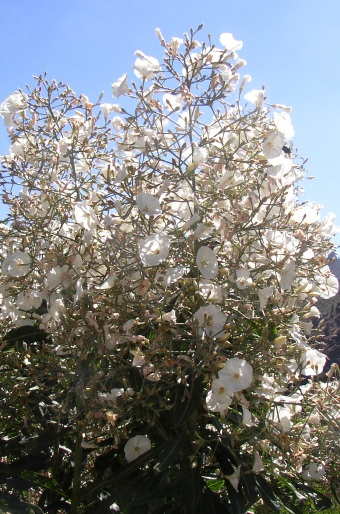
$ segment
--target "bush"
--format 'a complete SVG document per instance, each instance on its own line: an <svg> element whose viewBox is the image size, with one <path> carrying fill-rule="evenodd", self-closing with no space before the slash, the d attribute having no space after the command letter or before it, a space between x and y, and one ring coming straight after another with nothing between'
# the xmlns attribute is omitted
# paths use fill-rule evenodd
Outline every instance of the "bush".
<svg viewBox="0 0 340 514"><path fill-rule="evenodd" d="M331 506L330 498L314 486L317 479L324 483L338 474L336 433L339 428L338 384L333 367L328 375L321 375L326 357L318 350L320 336L310 320L318 316L317 299L335 296L339 284L328 268L327 257L332 249L332 215L320 221L317 205L299 200L298 182L304 175L303 162L294 154L292 139L294 133L287 106L267 104L264 89L242 93L250 77L238 75L245 62L235 54L243 45L229 34L221 34L221 48L196 41L197 30L166 43L160 31L156 31L164 52L164 63L139 51L134 65L138 86L124 75L112 85L113 97L121 97L119 104L95 102L73 92L68 85L37 76L35 88L11 94L0 108L11 140L9 155L3 157L1 175L2 197L10 212L1 225L1 327L3 338L1 443L5 457L0 465L3 505L18 511L88 513L166 513L247 512L265 505L270 511L301 512L301 504L312 501L320 511Z"/></svg>

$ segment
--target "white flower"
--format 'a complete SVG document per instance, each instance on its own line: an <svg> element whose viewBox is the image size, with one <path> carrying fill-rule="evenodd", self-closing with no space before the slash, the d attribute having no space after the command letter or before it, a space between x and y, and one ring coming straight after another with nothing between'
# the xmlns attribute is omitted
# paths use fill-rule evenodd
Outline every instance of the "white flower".
<svg viewBox="0 0 340 514"><path fill-rule="evenodd" d="M264 89L258 90L255 89L251 91L244 95L244 99L254 104L257 109L261 110L264 101L264 97L265 93Z"/></svg>
<svg viewBox="0 0 340 514"><path fill-rule="evenodd" d="M284 135L279 132L272 132L263 143L262 148L263 155L268 159L274 159L278 157L282 154L282 148L284 144Z"/></svg>
<svg viewBox="0 0 340 514"><path fill-rule="evenodd" d="M155 321L159 322L163 322L176 323L177 321L176 315L176 311L172 309L171 311L160 314L162 315Z"/></svg>
<svg viewBox="0 0 340 514"><path fill-rule="evenodd" d="M141 260L144 266L156 266L166 260L168 256L170 247L170 242L166 236L159 233L158 233L148 236L144 239L139 241L139 251Z"/></svg>
<svg viewBox="0 0 340 514"><path fill-rule="evenodd" d="M98 393L98 398L99 396L100 401L103 401L111 403L116 403L118 397L123 395L124 393L124 388L113 388L110 393Z"/></svg>
<svg viewBox="0 0 340 514"><path fill-rule="evenodd" d="M90 231L94 230L99 223L98 219L92 207L80 202L75 205L74 210L74 218L76 223L86 230Z"/></svg>
<svg viewBox="0 0 340 514"><path fill-rule="evenodd" d="M6 126L11 126L13 123L13 119L15 114L22 111L28 107L28 103L27 96L20 92L15 92L10 95L1 103L0 108L0 114L3 118Z"/></svg>
<svg viewBox="0 0 340 514"><path fill-rule="evenodd" d="M202 279L199 283L199 291L200 295L204 297L207 301L214 302L221 302L223 297L222 290L221 286L217 285L212 282L208 280Z"/></svg>
<svg viewBox="0 0 340 514"><path fill-rule="evenodd" d="M231 51L236 50L234 51L239 50L241 49L243 45L243 41L241 40L236 40L231 33L222 33L220 36L220 42L226 49Z"/></svg>
<svg viewBox="0 0 340 514"><path fill-rule="evenodd" d="M47 273L45 281L47 286L51 289L53 289L61 284L65 288L69 287L75 274L75 273L67 264L61 267L57 266L54 267Z"/></svg>
<svg viewBox="0 0 340 514"><path fill-rule="evenodd" d="M117 278L117 276L113 271L106 279L103 283L97 286L96 285L96 289L105 290L112 288Z"/></svg>
<svg viewBox="0 0 340 514"><path fill-rule="evenodd" d="M224 189L229 187L233 187L243 182L244 178L242 174L241 174L239 170L227 170L221 177L218 184L218 188L220 189Z"/></svg>
<svg viewBox="0 0 340 514"><path fill-rule="evenodd" d="M260 471L264 470L264 466L263 461L260 455L256 450L255 452L255 457L254 464L252 470L253 472L257 473Z"/></svg>
<svg viewBox="0 0 340 514"><path fill-rule="evenodd" d="M273 294L274 288L273 286L269 286L259 290L258 293L260 304L260 310L262 311L266 306L269 299Z"/></svg>
<svg viewBox="0 0 340 514"><path fill-rule="evenodd" d="M206 246L201 246L198 251L196 258L196 263L199 270L205 279L211 279L216 277L218 273L218 261L216 256L214 252L210 248Z"/></svg>
<svg viewBox="0 0 340 514"><path fill-rule="evenodd" d="M252 282L252 280L250 277L250 271L244 268L240 268L236 273L236 284L239 289L244 289L247 287L251 286Z"/></svg>
<svg viewBox="0 0 340 514"><path fill-rule="evenodd" d="M306 318L315 317L320 318L321 315L319 310L316 306L312 306L309 311L305 314L304 313L303 318L308 319Z"/></svg>
<svg viewBox="0 0 340 514"><path fill-rule="evenodd" d="M215 305L209 305L200 307L195 313L194 318L198 321L201 334L205 333L207 337L216 337L221 334L224 328L225 324L227 320L227 316Z"/></svg>
<svg viewBox="0 0 340 514"><path fill-rule="evenodd" d="M218 379L212 380L212 389L208 392L206 400L207 408L213 412L218 412L223 413L229 407L233 400L227 393L225 385L222 380Z"/></svg>
<svg viewBox="0 0 340 514"><path fill-rule="evenodd" d="M301 372L303 375L310 376L314 376L322 373L324 366L326 362L326 356L317 350L311 348L307 348L301 355L300 359L300 363L302 367Z"/></svg>
<svg viewBox="0 0 340 514"><path fill-rule="evenodd" d="M123 76L118 79L111 85L112 89L112 93L113 97L117 98L122 95L129 92L129 87L127 81L127 74L124 74Z"/></svg>
<svg viewBox="0 0 340 514"><path fill-rule="evenodd" d="M305 469L302 474L302 475L305 480L320 479L325 475L325 469L323 464L311 463Z"/></svg>
<svg viewBox="0 0 340 514"><path fill-rule="evenodd" d="M254 426L256 424L253 422L253 418L252 414L248 408L243 405L242 406L242 413L243 415L242 420L242 424L248 427Z"/></svg>
<svg viewBox="0 0 340 514"><path fill-rule="evenodd" d="M284 432L289 432L291 428L292 423L291 422L291 412L288 406L284 405L280 405L274 404L271 410L268 414L268 419L270 423L280 430Z"/></svg>
<svg viewBox="0 0 340 514"><path fill-rule="evenodd" d="M105 120L107 119L109 114L112 112L112 104L108 103L103 103L99 105L102 112L105 119Z"/></svg>
<svg viewBox="0 0 340 514"><path fill-rule="evenodd" d="M142 51L136 51L135 54L137 58L133 67L135 75L140 79L150 80L154 78L161 70L159 62L156 58L149 56L145 55Z"/></svg>
<svg viewBox="0 0 340 514"><path fill-rule="evenodd" d="M291 260L288 260L283 268L280 273L280 284L281 288L285 290L289 290L292 285L294 281L295 275L295 264L294 260L290 259Z"/></svg>
<svg viewBox="0 0 340 514"><path fill-rule="evenodd" d="M129 439L124 448L125 455L126 461L130 462L134 460L151 449L151 442L147 435L137 435Z"/></svg>
<svg viewBox="0 0 340 514"><path fill-rule="evenodd" d="M176 282L182 278L185 274L189 272L189 268L183 267L177 267L173 268L169 268L167 271L165 276L163 280L163 285L168 287L171 284Z"/></svg>
<svg viewBox="0 0 340 514"><path fill-rule="evenodd" d="M33 308L35 309L39 308L45 295L41 292L30 288L30 289L21 292L18 296L15 301L16 306L21 310L29 310Z"/></svg>
<svg viewBox="0 0 340 514"><path fill-rule="evenodd" d="M163 102L166 108L167 109L173 111L178 109L182 106L183 98L181 94L176 95L168 93L167 93L163 95Z"/></svg>
<svg viewBox="0 0 340 514"><path fill-rule="evenodd" d="M131 350L130 353L134 356L133 360L132 365L136 367L140 367L144 365L145 363L145 357L141 351L139 350L141 349L134 350L136 351Z"/></svg>
<svg viewBox="0 0 340 514"><path fill-rule="evenodd" d="M235 470L233 474L227 477L232 485L237 492L240 479L240 475L241 465L239 465Z"/></svg>
<svg viewBox="0 0 340 514"><path fill-rule="evenodd" d="M330 272L329 266L325 266L320 269L320 273L315 277L316 279L320 297L324 299L328 299L334 296L338 293L339 287L338 279Z"/></svg>
<svg viewBox="0 0 340 514"><path fill-rule="evenodd" d="M294 137L294 129L292 124L291 119L289 114L285 112L281 112L279 113L275 112L274 115L274 121L277 131L283 134L286 139L290 139Z"/></svg>
<svg viewBox="0 0 340 514"><path fill-rule="evenodd" d="M7 255L3 262L2 267L2 275L8 275L12 277L21 277L26 275L30 271L31 259L29 255L25 252L19 250Z"/></svg>
<svg viewBox="0 0 340 514"><path fill-rule="evenodd" d="M235 357L228 360L218 374L219 377L223 382L229 395L233 394L249 387L253 380L253 368L246 360Z"/></svg>
<svg viewBox="0 0 340 514"><path fill-rule="evenodd" d="M159 201L157 197L149 193L142 192L137 194L136 199L136 204L138 208L143 214L147 216L151 216L158 215L162 213L161 207Z"/></svg>
<svg viewBox="0 0 340 514"><path fill-rule="evenodd" d="M169 51L170 51L172 56L174 57L177 55L180 45L183 44L184 40L181 38L176 37L172 37L169 44L168 43Z"/></svg>
<svg viewBox="0 0 340 514"><path fill-rule="evenodd" d="M207 148L194 146L193 150L192 151L192 155L187 163L188 164L189 164L191 159L192 164L194 165L198 165L205 162L208 158L209 154L209 152Z"/></svg>
<svg viewBox="0 0 340 514"><path fill-rule="evenodd" d="M74 302L75 305L81 299L84 294L83 284L83 280L84 279L80 278L76 281L75 289Z"/></svg>

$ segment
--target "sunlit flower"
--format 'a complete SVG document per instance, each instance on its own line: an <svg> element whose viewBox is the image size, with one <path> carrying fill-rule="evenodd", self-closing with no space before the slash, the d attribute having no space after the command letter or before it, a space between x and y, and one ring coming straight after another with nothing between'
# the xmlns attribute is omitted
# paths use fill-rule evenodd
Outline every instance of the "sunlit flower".
<svg viewBox="0 0 340 514"><path fill-rule="evenodd" d="M139 241L139 252L141 260L144 266L156 266L163 262L167 259L169 253L170 245L170 241L165 235L158 233L146 237L145 239Z"/></svg>
<svg viewBox="0 0 340 514"><path fill-rule="evenodd" d="M284 144L284 135L279 132L273 132L264 140L262 147L263 155L268 159L274 159L278 157L282 154L282 148Z"/></svg>
<svg viewBox="0 0 340 514"><path fill-rule="evenodd" d="M134 356L133 360L132 365L136 367L140 367L144 365L145 363L145 357L143 353L138 349L136 350L131 350L130 353Z"/></svg>
<svg viewBox="0 0 340 514"><path fill-rule="evenodd" d="M295 268L296 268L294 260L290 259L289 259L280 272L280 286L285 290L289 290L292 285L294 281L295 275Z"/></svg>
<svg viewBox="0 0 340 514"><path fill-rule="evenodd" d="M232 474L227 477L231 484L237 492L240 479L241 464L235 470L233 474Z"/></svg>
<svg viewBox="0 0 340 514"><path fill-rule="evenodd" d="M194 317L198 322L201 334L205 333L207 337L216 337L222 333L227 320L227 316L215 305L208 305L200 307L195 313Z"/></svg>
<svg viewBox="0 0 340 514"><path fill-rule="evenodd" d="M112 288L114 284L116 281L117 277L116 273L112 272L106 279L103 283L97 286L96 285L96 289L105 290Z"/></svg>
<svg viewBox="0 0 340 514"><path fill-rule="evenodd" d="M322 478L325 474L325 468L323 464L321 463L311 463L306 467L302 473L303 478L306 480L317 480Z"/></svg>
<svg viewBox="0 0 340 514"><path fill-rule="evenodd" d="M99 396L100 401L111 403L115 403L117 402L117 398L123 395L124 393L124 388L115 388L111 389L110 393L98 393L98 398Z"/></svg>
<svg viewBox="0 0 340 514"><path fill-rule="evenodd" d="M69 287L73 280L75 273L67 264L61 267L57 266L54 267L47 273L45 283L51 290L60 285L65 288Z"/></svg>
<svg viewBox="0 0 340 514"><path fill-rule="evenodd" d="M161 70L159 62L156 58L149 56L145 55L142 51L136 51L135 54L137 58L133 67L134 68L134 72L137 77L142 80L150 80L156 76Z"/></svg>
<svg viewBox="0 0 340 514"><path fill-rule="evenodd" d="M109 103L103 103L99 105L105 119L105 121L108 117L108 116L112 111L111 112L112 105Z"/></svg>
<svg viewBox="0 0 340 514"><path fill-rule="evenodd" d="M261 110L264 101L264 97L265 93L264 89L258 90L255 89L245 94L244 97L245 100L250 102L253 103L258 110Z"/></svg>
<svg viewBox="0 0 340 514"><path fill-rule="evenodd" d="M74 216L75 222L83 228L88 231L92 231L98 226L99 222L97 217L92 207L84 203L77 203L74 208Z"/></svg>
<svg viewBox="0 0 340 514"><path fill-rule="evenodd" d="M3 118L6 126L11 126L13 123L13 119L15 114L22 111L28 107L28 96L20 92L15 92L10 95L1 103L0 108L0 114Z"/></svg>
<svg viewBox="0 0 340 514"><path fill-rule="evenodd" d="M302 365L301 372L302 374L308 376L314 376L322 373L324 366L326 362L326 356L317 350L316 349L308 348L301 354L300 361L301 367Z"/></svg>
<svg viewBox="0 0 340 514"><path fill-rule="evenodd" d="M244 268L240 268L236 273L236 284L239 289L244 289L252 285L252 279L251 279L249 270Z"/></svg>
<svg viewBox="0 0 340 514"><path fill-rule="evenodd" d="M26 275L30 270L31 263L31 259L28 253L17 250L14 252L7 255L3 262L2 267L2 275L8 275L12 277L21 277Z"/></svg>
<svg viewBox="0 0 340 514"><path fill-rule="evenodd" d="M142 192L137 194L136 199L136 204L138 208L144 215L149 216L159 215L162 211L158 198L150 193L146 193Z"/></svg>
<svg viewBox="0 0 340 514"><path fill-rule="evenodd" d="M242 424L248 427L251 427L255 425L254 420L253 422L253 417L251 412L246 406L242 405L242 416L243 414L242 420Z"/></svg>
<svg viewBox="0 0 340 514"><path fill-rule="evenodd" d="M198 251L196 258L196 263L199 270L205 279L211 279L216 277L218 273L218 261L216 256L214 252L210 248L206 246L201 246Z"/></svg>
<svg viewBox="0 0 340 514"><path fill-rule="evenodd" d="M223 368L219 371L218 375L219 377L225 385L228 393L230 395L247 388L250 386L253 380L253 369L251 365L244 359L240 359L236 357L227 360Z"/></svg>
<svg viewBox="0 0 340 514"><path fill-rule="evenodd" d="M223 297L222 290L221 286L217 285L210 281L209 280L201 279L199 283L199 293L208 301L212 302L216 302L218 303L222 301Z"/></svg>
<svg viewBox="0 0 340 514"><path fill-rule="evenodd" d="M164 104L167 109L172 111L176 110L180 108L183 102L183 98L181 94L176 95L168 93L165 93L163 97L163 102Z"/></svg>
<svg viewBox="0 0 340 514"><path fill-rule="evenodd" d="M112 89L112 95L116 98L129 92L129 88L127 80L127 74L124 74L111 85Z"/></svg>
<svg viewBox="0 0 340 514"><path fill-rule="evenodd" d="M168 269L164 278L163 283L165 286L169 286L171 284L176 282L182 278L189 270L189 268L183 267L176 267L174 268L170 268Z"/></svg>
<svg viewBox="0 0 340 514"><path fill-rule="evenodd" d="M338 280L330 271L329 266L325 266L320 269L318 274L315 277L317 285L317 289L321 298L327 299L331 298L337 294L339 290L339 285Z"/></svg>
<svg viewBox="0 0 340 514"><path fill-rule="evenodd" d="M283 432L289 432L291 428L292 424L291 419L291 411L287 405L273 404L272 408L267 417L268 421L272 424L278 429Z"/></svg>
<svg viewBox="0 0 340 514"><path fill-rule="evenodd" d="M314 317L320 318L321 315L319 310L316 306L312 306L307 313L303 315L303 318L307 318Z"/></svg>
<svg viewBox="0 0 340 514"><path fill-rule="evenodd" d="M258 473L258 472L263 470L264 468L263 460L262 459L260 455L256 450L255 453L255 457L254 464L252 470L254 473Z"/></svg>
<svg viewBox="0 0 340 514"><path fill-rule="evenodd" d="M181 38L176 37L172 37L168 46L170 52L173 57L177 56L179 47L183 44L184 40Z"/></svg>
<svg viewBox="0 0 340 514"><path fill-rule="evenodd" d="M276 126L277 131L283 134L283 135L286 139L290 139L294 137L294 130L289 113L283 111L279 113L275 112L274 115L274 122Z"/></svg>
<svg viewBox="0 0 340 514"><path fill-rule="evenodd" d="M241 49L243 45L243 41L239 40L236 40L231 33L222 33L220 36L220 42L227 50L232 51L240 50Z"/></svg>
<svg viewBox="0 0 340 514"><path fill-rule="evenodd" d="M128 441L125 445L124 450L126 461L130 462L136 459L141 455L145 453L151 449L151 442L147 435L137 435L128 440Z"/></svg>
<svg viewBox="0 0 340 514"><path fill-rule="evenodd" d="M262 311L266 306L269 299L273 294L274 288L273 286L269 286L259 290L258 293L260 304L260 310Z"/></svg>
<svg viewBox="0 0 340 514"><path fill-rule="evenodd" d="M216 379L212 381L212 389L208 393L206 399L207 408L213 412L218 412L223 413L229 407L233 400L229 395L226 390L225 385L221 379Z"/></svg>

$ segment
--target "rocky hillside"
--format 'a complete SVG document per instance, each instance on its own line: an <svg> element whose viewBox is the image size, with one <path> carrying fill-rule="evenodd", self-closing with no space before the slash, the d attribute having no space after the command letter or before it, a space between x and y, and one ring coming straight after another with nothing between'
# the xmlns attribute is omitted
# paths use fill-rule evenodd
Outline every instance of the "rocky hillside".
<svg viewBox="0 0 340 514"><path fill-rule="evenodd" d="M325 368L325 372L329 369L332 363L337 363L340 367L340 290L336 296L328 300L320 300L317 305L322 315L324 322L324 335L325 333L324 341L326 345L324 351L329 358ZM332 272L338 279L340 284L340 259L335 254L331 256L335 259L330 266Z"/></svg>

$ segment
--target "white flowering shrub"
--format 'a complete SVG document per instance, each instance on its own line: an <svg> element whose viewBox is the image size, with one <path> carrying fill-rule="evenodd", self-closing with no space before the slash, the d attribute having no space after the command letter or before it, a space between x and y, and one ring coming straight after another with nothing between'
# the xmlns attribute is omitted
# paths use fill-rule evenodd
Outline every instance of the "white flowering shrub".
<svg viewBox="0 0 340 514"><path fill-rule="evenodd" d="M243 45L229 34L222 34L219 45L200 42L193 31L167 43L157 28L165 61L136 52L134 76L125 74L111 85L119 104L95 102L73 92L69 86L38 76L35 88L14 93L1 104L0 111L11 139L9 154L2 158L0 183L8 214L0 225L2 366L1 385L1 444L6 456L1 464L2 503L16 508L32 497L39 512L130 513L245 513L252 509L295 512L297 502L314 500L319 509L331 506L330 499L313 486L316 479L324 483L338 472L336 432L339 427L338 383L332 373L322 374L326 359L322 352L322 338L316 328L318 298L335 296L339 284L328 268L333 218L320 219L318 205L300 200L299 180L304 176L303 163L294 155L292 138L294 134L288 106L267 104L264 90L243 91L250 77L239 73L245 62L235 54Z"/></svg>

